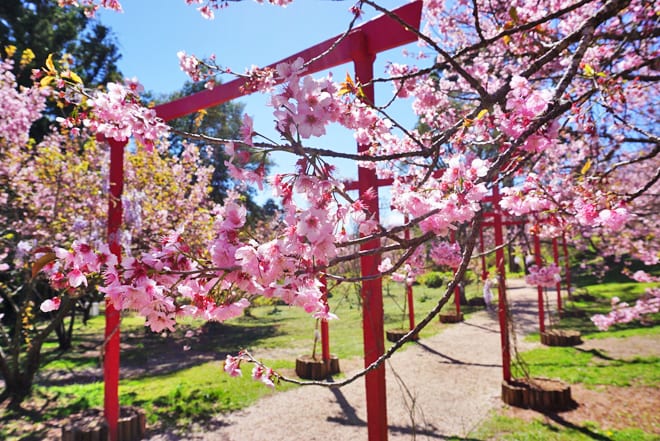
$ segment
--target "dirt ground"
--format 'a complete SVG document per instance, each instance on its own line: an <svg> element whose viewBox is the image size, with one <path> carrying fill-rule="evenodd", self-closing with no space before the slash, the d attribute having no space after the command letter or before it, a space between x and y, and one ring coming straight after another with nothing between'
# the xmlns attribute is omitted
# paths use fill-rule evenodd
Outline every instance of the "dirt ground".
<svg viewBox="0 0 660 441"><path fill-rule="evenodd" d="M436 440L456 436L465 438L497 409L508 415L527 419L540 418L565 426L579 425L587 421L594 422L605 430L635 427L660 435L660 395L656 389L637 387L627 388L605 387L590 389L577 385L572 386L572 396L578 405L574 410L548 415L533 411L509 407L502 403L500 396L502 373L499 327L495 311L484 311L472 315L464 322L452 325L433 337L409 344L389 360L386 367L389 440ZM149 441L177 441L184 440L207 441L350 440L367 439L367 422L364 379L339 389L309 386L274 394L241 411L217 416L203 426L188 427L185 431L149 432ZM524 342L522 336L537 329L536 290L525 287L522 281L512 280L507 288L515 319L519 350L531 349L537 344ZM580 346L586 350L597 349L614 358L631 358L635 356L660 356L660 345L657 338L633 337L634 338L591 340ZM361 360L339 360L342 371L347 377L361 368ZM51 421L48 441L58 440L62 421ZM271 358L274 354L257 352L256 357ZM92 378L100 373L90 372Z"/></svg>

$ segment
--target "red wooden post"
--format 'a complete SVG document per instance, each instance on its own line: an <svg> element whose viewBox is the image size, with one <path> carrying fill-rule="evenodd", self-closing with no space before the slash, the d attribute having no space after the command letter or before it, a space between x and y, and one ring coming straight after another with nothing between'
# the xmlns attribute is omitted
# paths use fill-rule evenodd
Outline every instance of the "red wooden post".
<svg viewBox="0 0 660 441"><path fill-rule="evenodd" d="M482 271L481 276L482 282L486 282L485 281L488 277L488 272L486 266L486 261L484 251L484 245L483 224L480 228L480 244L479 249L481 256L481 261Z"/></svg>
<svg viewBox="0 0 660 441"><path fill-rule="evenodd" d="M326 367L329 365L330 359L329 333L328 320L322 319L320 324L321 330L322 355L322 359L326 365ZM326 306L327 304L327 281L324 273L320 278L321 283L323 284L321 289L323 294L322 300Z"/></svg>
<svg viewBox="0 0 660 441"><path fill-rule="evenodd" d="M559 257L558 244L557 238L552 239L553 254L554 264L560 269L559 261ZM557 307L558 313L562 311L561 287L561 279L556 283L557 297Z"/></svg>
<svg viewBox="0 0 660 441"><path fill-rule="evenodd" d="M562 235L563 243L564 261L566 274L565 275L568 299L570 300L572 299L571 288L570 265L568 250L567 245L566 237L565 233Z"/></svg>
<svg viewBox="0 0 660 441"><path fill-rule="evenodd" d="M406 283L406 292L408 305L409 325L410 330L414 329L415 325L415 319L414 304L413 291L412 284ZM410 238L410 232L407 228L404 233L404 238L409 241ZM408 224L409 219L407 215L404 218L404 223Z"/></svg>
<svg viewBox="0 0 660 441"><path fill-rule="evenodd" d="M364 361L365 367L376 361L384 352L384 327L382 293L382 278L362 281L361 295L363 304L363 319ZM381 364L378 368L367 373L365 378L366 390L368 441L386 441L388 436L385 371L385 365ZM373 63L375 59L375 55L368 52L366 47L362 50L356 48L354 64L356 78L363 85L363 90L366 100L373 102L375 97L373 84L365 85L373 80ZM378 182L375 170L362 167L358 167L359 192L361 197L376 189L376 197L364 197L368 213L378 219L379 215L379 208L377 192L378 188ZM379 273L380 254L364 255L361 259L361 272L363 276L368 277ZM361 245L361 252L380 247L380 240L374 239ZM369 149L370 145L358 145L358 153Z"/></svg>
<svg viewBox="0 0 660 441"><path fill-rule="evenodd" d="M120 348L120 314L108 299L106 299L105 323L104 364L104 414L108 427L110 441L118 441L117 427L119 415L118 384L119 380ZM123 171L124 149L127 143L109 139L108 143L110 147L109 197L107 235L110 251L121 259L121 249L119 241L119 232L122 222L122 209L121 196L123 189Z"/></svg>
<svg viewBox="0 0 660 441"><path fill-rule="evenodd" d="M454 289L454 298L455 308L456 318L460 317L461 312L460 301L460 287L457 283ZM451 243L456 243L456 239L455 232L452 230L450 234L450 239ZM456 273L457 269L458 268L454 268L454 272Z"/></svg>
<svg viewBox="0 0 660 441"><path fill-rule="evenodd" d="M408 313L409 317L409 328L410 330L414 329L415 325L414 301L412 284L406 283L406 290L407 300L409 307Z"/></svg>
<svg viewBox="0 0 660 441"><path fill-rule="evenodd" d="M539 320L539 328L541 333L545 332L544 315L543 290L543 286L537 285L538 298ZM542 260L540 243L540 239L537 231L534 235L534 245L535 263L538 269L540 269L542 265Z"/></svg>
<svg viewBox="0 0 660 441"><path fill-rule="evenodd" d="M510 345L509 339L507 318L508 314L506 300L506 282L503 243L502 220L501 209L499 205L500 198L498 185L495 183L492 190L493 198L493 202L494 234L496 250L496 262L498 282L498 313L500 328L502 355L503 377L504 381L510 382L511 378Z"/></svg>

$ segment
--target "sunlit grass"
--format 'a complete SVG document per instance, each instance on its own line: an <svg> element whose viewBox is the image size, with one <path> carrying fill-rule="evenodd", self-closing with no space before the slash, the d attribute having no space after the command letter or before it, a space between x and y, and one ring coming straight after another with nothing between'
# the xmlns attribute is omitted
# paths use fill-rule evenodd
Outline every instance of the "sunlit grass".
<svg viewBox="0 0 660 441"><path fill-rule="evenodd" d="M240 409L252 404L261 397L274 393L273 389L251 379L251 365L243 365L243 377L231 377L223 372L221 362L210 362L164 375L145 376L140 378L120 381L119 387L120 405L136 405L144 410L150 423L160 422L182 424L210 417L219 413ZM40 392L56 397L60 405L57 410L51 410L47 417L61 417L84 409L103 406L103 382L40 388ZM269 365L276 369L293 369L294 361L265 360ZM278 391L287 390L295 386L288 383L282 383L276 387Z"/></svg>
<svg viewBox="0 0 660 441"><path fill-rule="evenodd" d="M660 382L660 357L637 357L630 359L619 359L611 357L607 354L597 350L587 350L571 347L543 347L522 353L522 357L528 366L530 375L534 377L541 377L560 378L570 384L580 383L591 386L598 385L607 385L623 387L632 385L641 386L657 386Z"/></svg>
<svg viewBox="0 0 660 441"><path fill-rule="evenodd" d="M500 415L496 415L485 423L476 431L467 438L473 440L520 441L590 441L596 440L619 441L649 441L658 440L657 435L650 434L635 428L631 428L623 430L606 430L593 423L587 422L577 425L565 421L558 417L553 421L552 419L527 421L521 419L508 417Z"/></svg>

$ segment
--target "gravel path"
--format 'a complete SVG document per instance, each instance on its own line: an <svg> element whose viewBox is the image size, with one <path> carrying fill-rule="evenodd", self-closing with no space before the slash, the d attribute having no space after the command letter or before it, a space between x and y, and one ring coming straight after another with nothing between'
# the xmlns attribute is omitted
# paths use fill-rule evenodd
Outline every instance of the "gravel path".
<svg viewBox="0 0 660 441"><path fill-rule="evenodd" d="M406 439L428 440L445 439L450 436L464 437L488 417L491 410L501 405L500 390L502 375L499 327L495 312L483 311L472 315L464 322L453 325L433 337L409 344L404 350L396 353L388 363L386 372L387 386L389 438L393 440ZM359 380L338 390L312 386L274 394L239 412L218 416L211 425L202 429L191 428L190 433L183 435L168 433L153 436L150 441L195 440L241 441L340 440L367 440L367 432L364 380ZM513 308L518 332L526 333L537 329L536 289L526 287L522 280L510 280L508 284L509 301ZM340 360L342 370L348 375L360 368L359 361ZM526 349L533 345L518 338L519 349Z"/></svg>

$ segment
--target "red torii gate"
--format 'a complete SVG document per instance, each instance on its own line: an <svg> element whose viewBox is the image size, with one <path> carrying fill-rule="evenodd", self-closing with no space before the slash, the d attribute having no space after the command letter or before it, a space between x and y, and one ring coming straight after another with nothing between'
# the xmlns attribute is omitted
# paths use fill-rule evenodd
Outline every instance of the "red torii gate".
<svg viewBox="0 0 660 441"><path fill-rule="evenodd" d="M271 65L273 67L282 62L290 62L300 57L307 61L315 59L307 68L307 73L312 73L350 62L354 63L356 80L365 85L363 91L366 99L374 102L374 84L369 84L373 78L373 64L378 53L415 41L417 37L410 29L418 29L421 21L422 0L417 0L393 11L408 27L387 16L380 16L355 28L329 52L325 54L338 40L339 36L327 40ZM105 355L104 360L104 413L108 424L110 441L118 441L117 426L119 415L118 386L119 374L119 334L120 314L110 302L106 301ZM365 366L370 365L384 353L382 289L381 279L363 281L361 296L363 300L363 332L365 359ZM157 115L166 121L190 114L203 109L221 104L247 94L242 88L244 80L237 79L218 86L156 107ZM108 240L111 251L119 257L121 253L118 237L122 219L123 163L124 148L129 143L109 139L110 153L110 194L108 210ZM366 394L369 441L387 440L387 427L385 369L382 365L366 375ZM359 190L361 195L378 186L375 171L358 167ZM362 275L369 276L378 273L380 255L368 255L361 258ZM369 199L368 211L378 217L378 197ZM377 239L361 245L362 250L376 249L380 244ZM358 145L358 153L367 150L370 146Z"/></svg>
<svg viewBox="0 0 660 441"><path fill-rule="evenodd" d="M485 198L483 202L491 202L494 210L484 213L484 216L493 217L491 222L482 222L480 230L480 247L482 266L482 279L486 280L487 274L485 259L483 252L483 227L494 227L494 233L496 260L496 269L498 281L498 316L500 328L503 372L503 379L507 383L511 381L509 332L507 324L508 306L506 299L506 279L505 275L503 226L524 223L524 221L505 221L499 205L500 197L499 187L496 182L493 186L491 196ZM545 314L543 300L543 287L537 286L538 294L537 299L539 315L539 329L541 333L545 332ZM563 242L567 291L570 297L570 264L568 260L568 251L565 236L563 236ZM536 231L534 237L534 246L535 264L540 268L542 261L540 239ZM552 241L554 264L559 265L558 241L554 237ZM561 282L556 282L558 311L561 311Z"/></svg>

